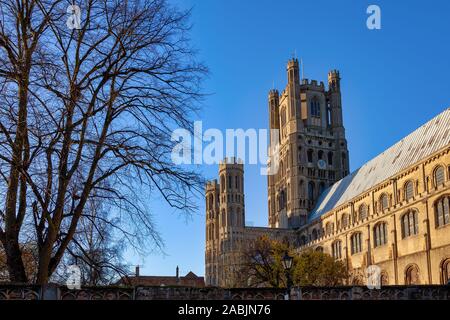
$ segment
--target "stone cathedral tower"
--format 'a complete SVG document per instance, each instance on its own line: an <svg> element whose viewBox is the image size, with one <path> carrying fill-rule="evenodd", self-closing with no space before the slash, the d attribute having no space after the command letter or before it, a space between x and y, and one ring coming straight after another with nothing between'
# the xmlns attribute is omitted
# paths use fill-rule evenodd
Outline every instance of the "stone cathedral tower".
<svg viewBox="0 0 450 320"><path fill-rule="evenodd" d="M237 267L239 264L245 224L244 193L244 177L243 164L234 158L228 158L219 164L219 183L215 180L207 183L206 188L206 233L207 237L206 246L206 266L208 277L207 281L208 285L212 285L233 286L233 276L238 271Z"/></svg>
<svg viewBox="0 0 450 320"><path fill-rule="evenodd" d="M280 145L278 173L268 177L268 192L269 226L273 228L298 228L306 223L308 213L314 206L320 194L335 182L349 173L349 161L345 131L343 124L339 72L335 70L328 72L328 90L322 82L318 83L316 80L300 79L298 59L291 59L287 65L288 84L281 94L274 89L269 92L269 129L279 129L279 134L276 138Z"/></svg>

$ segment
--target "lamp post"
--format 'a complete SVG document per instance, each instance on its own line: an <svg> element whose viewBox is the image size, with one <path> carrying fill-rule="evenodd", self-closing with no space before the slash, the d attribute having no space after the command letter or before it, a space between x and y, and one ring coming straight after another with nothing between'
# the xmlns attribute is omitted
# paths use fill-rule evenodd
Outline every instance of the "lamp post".
<svg viewBox="0 0 450 320"><path fill-rule="evenodd" d="M290 256L287 251L286 251L282 259L282 263L285 271L286 276L287 292L287 300L290 300L290 294L292 282L291 278L290 271L292 267L293 259L294 258Z"/></svg>

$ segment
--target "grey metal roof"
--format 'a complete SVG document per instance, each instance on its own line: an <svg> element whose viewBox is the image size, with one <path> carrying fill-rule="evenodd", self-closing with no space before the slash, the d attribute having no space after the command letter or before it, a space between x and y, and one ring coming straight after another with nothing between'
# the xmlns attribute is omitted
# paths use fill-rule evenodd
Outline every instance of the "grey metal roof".
<svg viewBox="0 0 450 320"><path fill-rule="evenodd" d="M386 150L365 164L354 172L340 180L323 192L319 198L316 206L308 217L310 221L315 219L325 213L341 205L401 171L450 144L450 107Z"/></svg>

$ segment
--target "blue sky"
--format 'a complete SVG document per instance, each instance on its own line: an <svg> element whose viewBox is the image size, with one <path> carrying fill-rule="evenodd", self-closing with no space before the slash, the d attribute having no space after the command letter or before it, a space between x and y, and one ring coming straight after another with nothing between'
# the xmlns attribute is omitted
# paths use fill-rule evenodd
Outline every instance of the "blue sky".
<svg viewBox="0 0 450 320"><path fill-rule="evenodd" d="M197 120L203 120L203 129L216 128L223 130L227 128L268 128L267 94L274 84L279 89L283 89L286 83L285 65L294 52L303 59L306 78L325 82L329 69L340 69L343 111L350 156L350 166L353 171L450 105L450 1L366 1L240 0L171 0L182 8L193 8L191 41L199 51L199 58L207 64L211 73L205 84L205 92L210 93ZM176 266L180 265L180 273L185 274L190 270L199 275L204 275L205 214L203 198L198 198L199 210L192 217L186 217L166 206L160 198L154 198L151 206L158 229L165 242L164 255L158 252L142 257L128 251L126 259L132 264L141 264L141 274L154 275L174 275ZM266 178L259 175L259 167L247 165L245 169L246 219L256 226L265 226L267 222L267 199ZM366 26L366 9L372 3L381 7L381 30L368 30ZM199 168L207 178L216 178L217 166L203 166Z"/></svg>

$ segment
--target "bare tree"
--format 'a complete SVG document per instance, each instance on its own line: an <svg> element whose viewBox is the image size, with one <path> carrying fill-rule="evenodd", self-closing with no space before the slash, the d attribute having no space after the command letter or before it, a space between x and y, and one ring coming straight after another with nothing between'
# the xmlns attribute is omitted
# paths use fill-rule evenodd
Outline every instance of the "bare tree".
<svg viewBox="0 0 450 320"><path fill-rule="evenodd" d="M153 192L157 192L173 207L188 212L196 207L191 200L192 192L201 186L202 180L195 171L174 166L170 157L175 141L171 141L172 130L177 127L192 129L190 120L202 96L200 83L207 70L197 62L187 37L189 12L183 12L172 7L164 0L144 1L86 0L79 3L82 13L81 29L73 31L66 26L67 1L7 0L0 13L0 149L1 194L7 195L1 201L5 209L0 212L0 240L5 248L11 281L27 281L20 252L20 239L32 230L38 249L38 262L37 283L46 283L66 253L80 226L80 221L87 216L86 205L91 201L99 201L111 207L112 213L108 222L132 245L139 249L150 239L157 245L161 244L146 203Z"/></svg>
<svg viewBox="0 0 450 320"><path fill-rule="evenodd" d="M5 250L8 272L12 281L23 281L27 279L19 242L19 234L27 213L27 194L28 188L25 172L30 164L32 155L28 129L29 114L30 86L36 79L32 71L39 54L41 37L49 24L49 17L36 9L36 1L2 1L0 8L0 100L0 130L1 134L0 139L0 172L2 180L2 190L4 210L0 211L0 240L3 244ZM54 5L47 3L48 13L52 14L59 1L55 1Z"/></svg>
<svg viewBox="0 0 450 320"><path fill-rule="evenodd" d="M78 228L74 237L69 245L65 256L56 271L57 275L52 277L52 281L60 282L64 283L67 277L66 271L68 265L77 265L81 271L81 284L86 285L107 285L115 283L121 278L129 274L129 266L124 262L123 253L126 248L120 238L116 237L115 226L120 224L116 218L111 219L109 215L109 208L98 202L89 201L83 215L80 219Z"/></svg>

